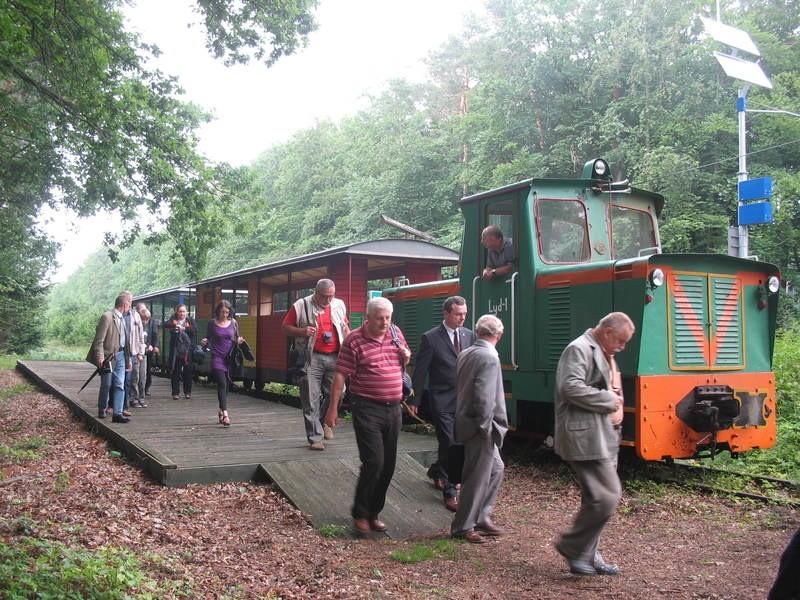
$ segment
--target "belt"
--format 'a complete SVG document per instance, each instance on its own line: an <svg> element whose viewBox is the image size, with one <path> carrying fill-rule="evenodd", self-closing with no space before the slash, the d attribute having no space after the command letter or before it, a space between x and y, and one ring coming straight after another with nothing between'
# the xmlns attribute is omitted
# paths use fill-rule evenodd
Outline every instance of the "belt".
<svg viewBox="0 0 800 600"><path fill-rule="evenodd" d="M364 400L376 405L389 407L394 406L398 406L402 404L402 400L390 402L386 402L354 394L351 394L352 398L358 400Z"/></svg>
<svg viewBox="0 0 800 600"><path fill-rule="evenodd" d="M117 352L121 352L125 351L125 348L123 347L119 347L119 350L118 348Z"/></svg>
<svg viewBox="0 0 800 600"><path fill-rule="evenodd" d="M323 352L314 350L312 351L314 354L329 355L333 355L338 354L338 351L328 352Z"/></svg>

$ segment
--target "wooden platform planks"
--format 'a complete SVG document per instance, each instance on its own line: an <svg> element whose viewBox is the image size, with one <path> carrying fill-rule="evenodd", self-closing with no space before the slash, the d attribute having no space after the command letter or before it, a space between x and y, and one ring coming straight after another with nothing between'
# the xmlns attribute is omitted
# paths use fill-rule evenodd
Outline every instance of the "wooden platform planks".
<svg viewBox="0 0 800 600"><path fill-rule="evenodd" d="M297 408L247 395L233 393L228 397L232 426L224 429L218 422L215 386L195 383L191 400L172 400L169 380L155 377L147 408L134 408L132 420L126 424L112 423L110 418L97 419L99 379L95 378L79 395L78 390L93 371L88 363L45 361L21 361L17 366L42 387L60 397L91 430L102 436L158 482L172 487L190 484L258 480L271 480L316 527L328 524L351 526L350 509L360 462L351 423L341 421L335 432L335 439L327 442L325 452L309 451L305 437L302 416ZM448 528L452 515L443 507L441 496L425 477L425 467L435 453L435 437L403 432L399 440L398 464L381 517L390 527L387 535L397 538L434 533Z"/></svg>

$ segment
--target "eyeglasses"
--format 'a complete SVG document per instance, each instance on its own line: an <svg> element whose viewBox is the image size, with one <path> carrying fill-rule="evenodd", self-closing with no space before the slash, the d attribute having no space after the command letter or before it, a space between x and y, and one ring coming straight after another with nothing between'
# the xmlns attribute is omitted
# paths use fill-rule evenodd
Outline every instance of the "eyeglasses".
<svg viewBox="0 0 800 600"><path fill-rule="evenodd" d="M322 298L329 299L333 299L335 296L335 294L319 294Z"/></svg>

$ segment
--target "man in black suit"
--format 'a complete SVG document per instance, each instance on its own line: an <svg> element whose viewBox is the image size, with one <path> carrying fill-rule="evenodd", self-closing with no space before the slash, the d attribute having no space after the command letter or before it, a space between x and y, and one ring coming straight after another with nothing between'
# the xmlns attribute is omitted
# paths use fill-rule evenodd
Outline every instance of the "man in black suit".
<svg viewBox="0 0 800 600"><path fill-rule="evenodd" d="M426 398L428 410L436 430L438 441L438 458L428 471L428 475L443 493L445 506L454 513L458 507L456 484L460 483L464 456L463 447L454 440L454 427L456 404L456 363L459 352L473 344L474 338L473 332L463 326L467 313L466 300L460 296L450 296L443 303L443 323L424 333L416 360L412 379L415 395L409 403L411 410L416 413L421 398Z"/></svg>

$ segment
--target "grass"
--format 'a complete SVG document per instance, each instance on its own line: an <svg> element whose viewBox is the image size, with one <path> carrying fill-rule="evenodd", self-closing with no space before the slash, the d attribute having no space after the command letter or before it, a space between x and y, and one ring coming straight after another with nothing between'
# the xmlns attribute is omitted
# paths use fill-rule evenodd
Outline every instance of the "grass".
<svg viewBox="0 0 800 600"><path fill-rule="evenodd" d="M456 556L460 542L450 539L441 539L428 542L417 543L405 550L396 550L390 554L390 559L403 563L416 563L439 558L452 558Z"/></svg>
<svg viewBox="0 0 800 600"><path fill-rule="evenodd" d="M43 437L31 437L19 441L9 446L0 443L0 457L16 463L21 463L30 460L34 460L41 457L41 450L45 448L47 444Z"/></svg>
<svg viewBox="0 0 800 600"><path fill-rule="evenodd" d="M61 598L106 599L112 600L125 598L147 600L160 597L163 587L146 577L137 558L129 551L112 547L102 547L92 551L79 547L70 547L60 542L30 537L24 537L8 543L0 543L0 589L4 590L4 598L28 598L57 599Z"/></svg>
<svg viewBox="0 0 800 600"><path fill-rule="evenodd" d="M326 524L321 526L318 531L321 536L327 538L345 538L346 529L343 525L330 524Z"/></svg>

